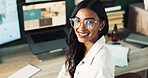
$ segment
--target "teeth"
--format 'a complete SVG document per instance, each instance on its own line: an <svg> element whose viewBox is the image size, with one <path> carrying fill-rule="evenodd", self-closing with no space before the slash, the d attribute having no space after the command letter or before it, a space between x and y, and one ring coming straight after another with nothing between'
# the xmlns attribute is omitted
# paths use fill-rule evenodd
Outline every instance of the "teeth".
<svg viewBox="0 0 148 78"><path fill-rule="evenodd" d="M81 35L87 35L87 33L78 33Z"/></svg>

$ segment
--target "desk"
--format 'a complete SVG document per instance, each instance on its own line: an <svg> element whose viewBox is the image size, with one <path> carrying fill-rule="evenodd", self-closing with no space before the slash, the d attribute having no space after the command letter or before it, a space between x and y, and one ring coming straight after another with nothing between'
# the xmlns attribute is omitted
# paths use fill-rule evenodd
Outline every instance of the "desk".
<svg viewBox="0 0 148 78"><path fill-rule="evenodd" d="M61 69L62 64L63 64L65 59L64 55L59 56L55 58L51 58L47 60L42 61L37 58L37 56L33 55L32 54L29 48L28 44L24 44L22 45L6 48L4 48L0 49L0 53L2 54L1 60L4 62L1 64L0 65L0 78L6 78L20 69L25 66L29 64L35 65L36 66L42 70L40 72L36 74L32 77L30 78L56 78L58 74L58 73ZM115 69L115 75L119 75L125 73L132 72L136 72L148 69L148 47L141 49L135 47L129 44L122 41L119 42L123 44L122 45L130 48L129 57L129 65L126 67L121 67L123 68L117 67ZM58 53L60 53L59 51Z"/></svg>
<svg viewBox="0 0 148 78"><path fill-rule="evenodd" d="M147 70L148 68L148 47L142 48L141 49L133 46L125 42L121 41L119 41L123 46L128 47L130 48L129 55L128 53L129 61L128 66L126 67L116 67L115 70L115 75L118 75L130 72L138 72L143 70Z"/></svg>

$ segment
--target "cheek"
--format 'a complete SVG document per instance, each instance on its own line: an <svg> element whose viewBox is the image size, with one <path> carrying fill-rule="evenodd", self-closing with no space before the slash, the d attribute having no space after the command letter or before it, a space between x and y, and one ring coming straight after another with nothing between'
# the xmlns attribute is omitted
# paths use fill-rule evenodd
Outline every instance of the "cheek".
<svg viewBox="0 0 148 78"><path fill-rule="evenodd" d="M95 36L94 37L98 35L99 33L99 27L97 27L95 28L91 30L90 29L91 35L91 36Z"/></svg>
<svg viewBox="0 0 148 78"><path fill-rule="evenodd" d="M94 33L98 33L100 28L99 25L97 26L95 26L94 29L90 30L90 31Z"/></svg>
<svg viewBox="0 0 148 78"><path fill-rule="evenodd" d="M74 31L77 37L78 32L77 34L77 30L78 29L74 28Z"/></svg>
<svg viewBox="0 0 148 78"><path fill-rule="evenodd" d="M92 30L90 31L92 35L98 35L98 30Z"/></svg>
<svg viewBox="0 0 148 78"><path fill-rule="evenodd" d="M99 30L101 27L101 23L97 23L95 27L96 30Z"/></svg>

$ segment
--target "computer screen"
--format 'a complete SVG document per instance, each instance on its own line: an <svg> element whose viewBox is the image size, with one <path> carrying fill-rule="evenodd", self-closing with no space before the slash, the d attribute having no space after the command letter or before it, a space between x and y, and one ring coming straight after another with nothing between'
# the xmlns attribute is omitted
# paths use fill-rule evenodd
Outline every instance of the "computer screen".
<svg viewBox="0 0 148 78"><path fill-rule="evenodd" d="M30 30L39 29L50 27L59 26L66 25L66 3L65 3L66 1L65 0L63 1L59 0L61 1L55 1L41 2L31 3L25 4L23 5L23 9L24 25L24 30L26 31Z"/></svg>
<svg viewBox="0 0 148 78"><path fill-rule="evenodd" d="M13 41L17 40L21 38L20 29L18 17L17 5L16 0L0 0L0 45Z"/></svg>

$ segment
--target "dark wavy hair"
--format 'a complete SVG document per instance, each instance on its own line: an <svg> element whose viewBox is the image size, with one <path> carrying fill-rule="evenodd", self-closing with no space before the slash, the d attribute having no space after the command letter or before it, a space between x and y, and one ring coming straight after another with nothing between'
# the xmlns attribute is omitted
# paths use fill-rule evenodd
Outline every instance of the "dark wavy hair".
<svg viewBox="0 0 148 78"><path fill-rule="evenodd" d="M68 71L71 77L72 78L74 77L74 74L76 67L83 58L85 53L86 49L84 44L79 42L75 33L74 29L70 26L71 28L70 29L69 34L66 40L68 47L68 49L66 53L66 59L65 63L67 67L68 66L67 72ZM94 11L98 16L100 20L105 20L105 25L103 29L102 29L98 35L100 36L98 37L102 37L102 36L107 34L108 32L108 19L105 11L104 6L102 2L98 0L85 0L81 2L75 7L75 8L70 18L74 18L78 11L83 8L88 8ZM70 25L70 21L69 24Z"/></svg>

